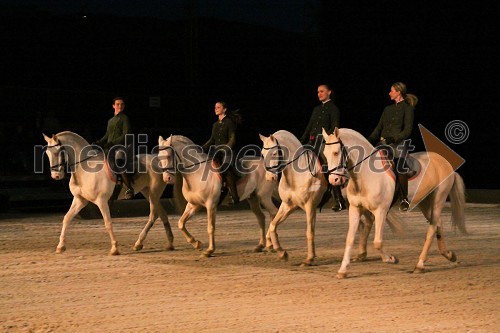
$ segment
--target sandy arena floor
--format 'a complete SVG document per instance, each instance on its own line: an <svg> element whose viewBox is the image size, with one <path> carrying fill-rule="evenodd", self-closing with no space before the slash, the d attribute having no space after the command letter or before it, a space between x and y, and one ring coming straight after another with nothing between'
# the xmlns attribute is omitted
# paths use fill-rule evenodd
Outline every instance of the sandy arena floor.
<svg viewBox="0 0 500 333"><path fill-rule="evenodd" d="M500 321L498 311L500 304L500 205L468 204L466 209L467 225L470 235L465 236L452 232L449 207L444 211L445 231L449 248L457 253L459 264L452 264L440 255L434 241L427 266L429 270L426 274L411 274L423 244L426 230L425 220L418 211L405 214L409 232L403 236L393 235L387 227L385 234L385 248L400 259L399 265L383 264L370 243L368 262L351 264L349 279L339 280L335 278L342 257L347 225L347 212L334 213L327 209L319 214L316 228L317 266L303 268L298 265L306 258L305 215L297 211L279 227L280 241L291 257L288 262L279 261L274 253L253 253L252 249L258 243L258 229L251 211L224 211L218 213L216 234L217 248L214 258L200 258L200 252L188 245L177 228L178 215L171 215L171 224L174 232L176 251L165 251L165 233L160 222L153 227L142 251L137 253L131 249L145 222L145 218L114 218L114 229L119 242L120 256L107 256L111 244L102 220L75 220L70 227L67 237L67 251L61 255L55 254L63 214L0 219L0 331L7 332L500 332ZM204 213L199 213L186 225L192 234L206 244L207 238Z"/></svg>

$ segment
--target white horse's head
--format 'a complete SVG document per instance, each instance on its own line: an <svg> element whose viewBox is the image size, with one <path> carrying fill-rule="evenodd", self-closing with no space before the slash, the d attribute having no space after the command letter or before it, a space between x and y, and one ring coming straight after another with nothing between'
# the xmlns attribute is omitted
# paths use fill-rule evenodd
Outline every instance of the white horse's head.
<svg viewBox="0 0 500 333"><path fill-rule="evenodd" d="M171 145L172 136L165 140L162 136L159 136L158 142L159 150L158 156L160 165L163 173L163 181L168 184L173 184L175 180L175 173L176 169L175 160L175 153L174 149Z"/></svg>
<svg viewBox="0 0 500 333"><path fill-rule="evenodd" d="M260 134L259 136L263 143L262 153L264 161L264 165L266 170L266 180L271 181L278 181L278 174L284 162L283 151L275 137L271 134L268 138Z"/></svg>
<svg viewBox="0 0 500 333"><path fill-rule="evenodd" d="M342 185L346 182L348 170L347 169L347 153L343 144L339 136L339 129L335 128L333 133L329 135L326 132L323 127L322 134L325 141L325 145L323 153L327 159L328 169L328 179L331 185L335 186Z"/></svg>
<svg viewBox="0 0 500 333"><path fill-rule="evenodd" d="M42 135L47 143L47 146L45 152L49 159L51 173L51 177L56 180L64 179L67 165L67 153L64 148L59 138L55 134L50 138L44 134Z"/></svg>

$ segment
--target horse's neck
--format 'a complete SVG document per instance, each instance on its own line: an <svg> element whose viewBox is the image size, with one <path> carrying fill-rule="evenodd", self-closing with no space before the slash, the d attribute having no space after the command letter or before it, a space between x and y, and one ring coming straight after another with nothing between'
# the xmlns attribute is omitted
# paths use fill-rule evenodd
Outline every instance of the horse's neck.
<svg viewBox="0 0 500 333"><path fill-rule="evenodd" d="M348 138L342 140L347 147L350 147L349 156L349 171L351 180L358 183L372 182L376 179L389 177L385 170L389 164L385 157L381 155L380 151L363 140L352 136Z"/></svg>

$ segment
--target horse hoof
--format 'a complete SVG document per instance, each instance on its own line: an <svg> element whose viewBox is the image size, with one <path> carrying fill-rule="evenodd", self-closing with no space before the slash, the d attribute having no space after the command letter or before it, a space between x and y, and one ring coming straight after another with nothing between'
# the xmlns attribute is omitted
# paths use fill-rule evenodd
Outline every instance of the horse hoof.
<svg viewBox="0 0 500 333"><path fill-rule="evenodd" d="M301 267L305 267L314 266L314 261L312 260L307 260L303 262L302 262L300 266Z"/></svg>
<svg viewBox="0 0 500 333"><path fill-rule="evenodd" d="M202 254L203 257L208 258L213 256L213 252L211 251L204 251Z"/></svg>
<svg viewBox="0 0 500 333"><path fill-rule="evenodd" d="M388 261L386 262L392 264L397 264L399 263L399 259L396 257L391 255Z"/></svg>
<svg viewBox="0 0 500 333"><path fill-rule="evenodd" d="M279 260L288 261L289 257L287 252L286 251L282 251L284 252L279 253Z"/></svg>
<svg viewBox="0 0 500 333"><path fill-rule="evenodd" d="M143 248L143 244L136 244L133 248L133 250L138 251L142 250Z"/></svg>
<svg viewBox="0 0 500 333"><path fill-rule="evenodd" d="M257 253L262 252L263 252L264 248L264 246L262 245L257 245L253 250L253 252Z"/></svg>
<svg viewBox="0 0 500 333"><path fill-rule="evenodd" d="M175 249L176 248L172 245L167 245L166 248L167 251L174 251Z"/></svg>
<svg viewBox="0 0 500 333"><path fill-rule="evenodd" d="M64 246L60 247L57 247L56 250L56 254L60 254L66 251L66 247Z"/></svg>
<svg viewBox="0 0 500 333"><path fill-rule="evenodd" d="M347 273L344 273L338 272L336 276L337 279L345 279L347 277Z"/></svg>
<svg viewBox="0 0 500 333"><path fill-rule="evenodd" d="M413 271L414 274L421 273L419 274L425 273L426 269L425 271L425 268L414 267L416 268Z"/></svg>
<svg viewBox="0 0 500 333"><path fill-rule="evenodd" d="M361 262L366 261L367 257L367 253L365 252L360 254L359 254L354 258L350 261L353 262Z"/></svg>
<svg viewBox="0 0 500 333"><path fill-rule="evenodd" d="M196 241L193 243L191 243L192 245L195 249L200 250L202 247L202 242L200 241Z"/></svg>
<svg viewBox="0 0 500 333"><path fill-rule="evenodd" d="M116 249L115 250L111 250L109 253L109 255L113 255L112 256L116 255L120 255L119 251Z"/></svg>
<svg viewBox="0 0 500 333"><path fill-rule="evenodd" d="M268 253L274 253L276 252L272 246L268 247L265 248Z"/></svg>
<svg viewBox="0 0 500 333"><path fill-rule="evenodd" d="M458 261L457 260L456 254L452 251L450 251L451 255L449 259L449 261L454 262Z"/></svg>

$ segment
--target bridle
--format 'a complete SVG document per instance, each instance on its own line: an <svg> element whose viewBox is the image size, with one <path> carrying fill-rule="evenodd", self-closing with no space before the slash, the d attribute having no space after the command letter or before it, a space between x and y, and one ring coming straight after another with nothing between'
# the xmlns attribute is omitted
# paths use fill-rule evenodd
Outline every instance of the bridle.
<svg viewBox="0 0 500 333"><path fill-rule="evenodd" d="M212 160L211 158L207 158L206 160L199 161L188 166L184 166L179 164L181 163L176 161L181 161L181 158L177 152L171 144L168 146L158 147L158 150L161 151L168 150L172 151L173 160L172 162L172 166L168 166L164 168L159 168L164 172L172 174L176 174L177 170L182 173L184 171L193 167L207 162Z"/></svg>
<svg viewBox="0 0 500 333"><path fill-rule="evenodd" d="M313 173L310 166L311 162L309 152L313 152L311 150L305 149L296 157L292 160L287 162L284 159L284 155L282 147L279 143L278 139L275 138L276 142L276 145L269 147L264 147L261 149L266 150L277 149L278 157L278 163L273 166L268 166L264 165L265 169L269 172L273 174L279 174L289 165L293 163L299 159L303 155L307 152L309 170L312 176Z"/></svg>
<svg viewBox="0 0 500 333"><path fill-rule="evenodd" d="M376 147L370 154L365 157L360 161L354 165L348 168L348 155L346 147L340 139L338 141L329 143L325 141L325 145L329 145L340 144L341 148L341 160L338 166L328 170L327 175L334 174L332 175L337 175L349 178L348 172L355 168L383 148L385 146L380 146ZM347 172L343 173L335 172L339 170L344 170Z"/></svg>
<svg viewBox="0 0 500 333"><path fill-rule="evenodd" d="M95 157L103 151L98 151L98 154L85 158L72 164L68 164L66 157L67 152L64 145L63 146L61 142L59 139L55 145L49 145L45 147L46 149L58 147L61 147L58 151L57 155L60 156L60 163L59 163L55 165L50 165L50 170L56 172L62 172L66 169L70 168L83 162Z"/></svg>
<svg viewBox="0 0 500 333"><path fill-rule="evenodd" d="M345 177L349 177L345 174L349 171L348 166L348 155L345 146L341 140L339 139L339 140L334 142L328 143L325 140L325 145L333 145L338 144L340 145L341 153L341 159L339 165L331 169L328 169L326 173L328 176L331 175L336 175ZM345 172L340 174L339 170L345 170Z"/></svg>

